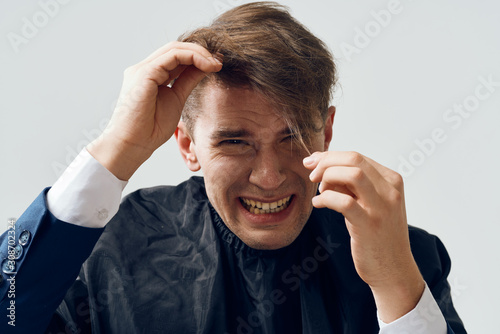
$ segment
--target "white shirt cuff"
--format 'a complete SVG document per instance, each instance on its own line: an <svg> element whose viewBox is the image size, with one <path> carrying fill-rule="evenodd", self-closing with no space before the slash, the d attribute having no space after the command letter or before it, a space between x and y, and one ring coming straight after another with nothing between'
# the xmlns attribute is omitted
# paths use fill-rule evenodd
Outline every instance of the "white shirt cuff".
<svg viewBox="0 0 500 334"><path fill-rule="evenodd" d="M427 284L419 302L413 310L400 318L388 324L385 323L378 318L380 330L379 334L408 334L412 333L439 334L447 334L447 327L445 319Z"/></svg>
<svg viewBox="0 0 500 334"><path fill-rule="evenodd" d="M121 199L122 192L128 181L122 181L117 178L109 171L90 155L90 153L84 148L71 164L68 167L48 192L47 197L47 205L50 212L58 219L65 222L85 227L100 228L104 227L118 211Z"/></svg>

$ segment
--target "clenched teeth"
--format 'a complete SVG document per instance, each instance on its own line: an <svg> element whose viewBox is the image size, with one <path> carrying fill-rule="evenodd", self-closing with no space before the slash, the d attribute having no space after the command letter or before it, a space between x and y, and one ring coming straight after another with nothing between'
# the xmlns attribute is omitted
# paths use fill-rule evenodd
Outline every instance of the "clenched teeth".
<svg viewBox="0 0 500 334"><path fill-rule="evenodd" d="M249 211L254 214L260 214L277 213L287 208L290 202L292 196L287 197L271 203L256 201L251 199L239 198L244 207Z"/></svg>

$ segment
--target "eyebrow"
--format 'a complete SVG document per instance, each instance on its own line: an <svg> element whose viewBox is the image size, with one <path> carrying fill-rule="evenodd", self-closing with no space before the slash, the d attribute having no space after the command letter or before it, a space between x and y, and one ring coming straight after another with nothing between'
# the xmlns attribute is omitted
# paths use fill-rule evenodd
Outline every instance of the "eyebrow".
<svg viewBox="0 0 500 334"><path fill-rule="evenodd" d="M222 128L213 132L209 137L213 140L217 140L225 138L235 138L246 137L251 135L251 132L248 131L243 129L232 129Z"/></svg>
<svg viewBox="0 0 500 334"><path fill-rule="evenodd" d="M288 127L285 128L279 132L280 137L281 136L286 135L295 135L296 133L297 132L293 130Z"/></svg>
<svg viewBox="0 0 500 334"><path fill-rule="evenodd" d="M219 129L213 132L209 137L213 140L218 140L226 138L237 138L248 137L252 135L252 132L249 131L245 129L235 129L223 128L219 128ZM278 133L279 136L290 135L296 134L295 133L295 132L287 127L286 127Z"/></svg>

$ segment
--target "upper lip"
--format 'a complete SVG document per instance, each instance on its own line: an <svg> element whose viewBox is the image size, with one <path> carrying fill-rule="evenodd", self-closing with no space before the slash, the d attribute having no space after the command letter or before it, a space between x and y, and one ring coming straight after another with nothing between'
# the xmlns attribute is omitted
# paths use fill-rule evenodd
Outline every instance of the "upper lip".
<svg viewBox="0 0 500 334"><path fill-rule="evenodd" d="M264 203L272 203L286 198L293 195L294 194L286 194L288 195L283 195L279 197L269 198L259 198L251 196L238 196L241 198L252 200Z"/></svg>

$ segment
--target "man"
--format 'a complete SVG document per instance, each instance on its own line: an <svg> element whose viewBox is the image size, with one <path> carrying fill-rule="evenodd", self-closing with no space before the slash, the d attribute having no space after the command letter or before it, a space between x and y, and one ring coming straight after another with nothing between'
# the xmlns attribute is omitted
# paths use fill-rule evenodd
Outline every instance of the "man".
<svg viewBox="0 0 500 334"><path fill-rule="evenodd" d="M126 71L119 102L108 127L101 137L87 147L50 190L45 190L16 224L17 253L2 263L1 310L9 309L13 299L7 294L15 276L15 327L4 322L1 329L13 333L60 332L91 333L379 333L425 333L466 333L452 304L446 279L450 268L449 257L439 239L407 224L401 176L356 152L328 152L336 108L329 106L336 75L332 58L323 43L292 18L285 9L274 3L256 3L240 6L220 16L212 25L183 36L182 41L168 44ZM122 187L144 161L174 134L187 167L194 171L202 169L204 178L193 178L177 186L143 189L128 196L117 210ZM1 252L7 258L8 236L4 235Z"/></svg>

